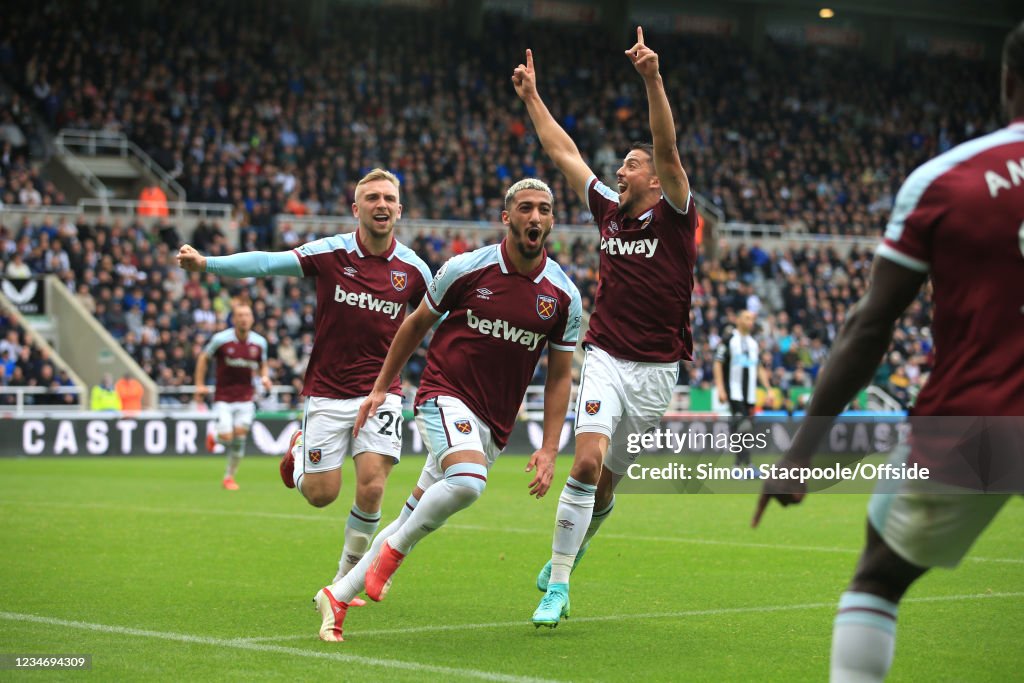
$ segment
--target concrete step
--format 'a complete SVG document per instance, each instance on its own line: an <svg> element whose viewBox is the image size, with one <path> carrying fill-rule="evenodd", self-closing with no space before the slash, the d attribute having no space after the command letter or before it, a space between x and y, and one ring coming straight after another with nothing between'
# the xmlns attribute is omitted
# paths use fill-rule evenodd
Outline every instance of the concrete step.
<svg viewBox="0 0 1024 683"><path fill-rule="evenodd" d="M102 179L119 179L134 180L141 177L141 173L133 162L127 158L116 156L98 156L92 157L79 155L79 160L97 176Z"/></svg>

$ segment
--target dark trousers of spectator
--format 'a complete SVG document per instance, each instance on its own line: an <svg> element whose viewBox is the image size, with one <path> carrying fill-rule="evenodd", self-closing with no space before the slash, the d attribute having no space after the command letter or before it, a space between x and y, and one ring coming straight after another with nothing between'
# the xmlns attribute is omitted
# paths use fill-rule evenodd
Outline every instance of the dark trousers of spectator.
<svg viewBox="0 0 1024 683"><path fill-rule="evenodd" d="M730 421L730 430L732 434L746 434L751 432L753 428L753 424L754 404L741 401L729 400L731 416ZM751 457L750 450L744 447L742 450L736 453L736 466L743 468L750 466L751 462Z"/></svg>

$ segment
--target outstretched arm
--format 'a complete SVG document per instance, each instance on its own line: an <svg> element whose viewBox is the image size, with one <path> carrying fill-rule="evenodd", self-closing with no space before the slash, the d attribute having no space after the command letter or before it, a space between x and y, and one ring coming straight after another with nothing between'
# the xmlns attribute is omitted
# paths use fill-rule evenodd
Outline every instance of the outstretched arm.
<svg viewBox="0 0 1024 683"><path fill-rule="evenodd" d="M276 275L300 277L304 275L297 256L292 251L278 252L247 252L221 257L205 257L194 248L187 244L181 247L177 255L178 266L190 272L209 272L230 277L258 277Z"/></svg>
<svg viewBox="0 0 1024 683"><path fill-rule="evenodd" d="M642 27L637 27L637 42L625 53L645 82L648 99L650 126L653 142L655 172L662 186L662 191L670 203L679 211L687 212L690 190L688 179L682 166L677 146L674 122L671 110L659 69L658 55L645 45Z"/></svg>
<svg viewBox="0 0 1024 683"><path fill-rule="evenodd" d="M567 133L557 122L551 114L537 92L536 81L532 50L526 49L526 64L521 64L515 68L512 79L516 92L526 105L527 111L533 123L545 152L549 155L569 182L571 187L586 204L587 192L586 184L593 173L583 159L576 145Z"/></svg>
<svg viewBox="0 0 1024 683"><path fill-rule="evenodd" d="M806 414L808 418L835 417L871 379L891 341L895 322L917 295L928 275L904 267L883 257L875 257L873 265L871 283L867 293L851 310L850 315L833 345L831 353L817 380ZM806 419L797 431L792 444L781 464L796 466L809 464L815 451L831 424L827 420ZM756 527L768 503L775 497L783 506L802 501L803 491L792 491L792 485L767 480L760 498L751 524Z"/></svg>
<svg viewBox="0 0 1024 683"><path fill-rule="evenodd" d="M370 394L360 406L354 425L353 436L357 436L371 414L375 414L378 408L383 404L392 381L398 374L430 329L439 319L424 300L414 312L406 318L394 336L384 362Z"/></svg>

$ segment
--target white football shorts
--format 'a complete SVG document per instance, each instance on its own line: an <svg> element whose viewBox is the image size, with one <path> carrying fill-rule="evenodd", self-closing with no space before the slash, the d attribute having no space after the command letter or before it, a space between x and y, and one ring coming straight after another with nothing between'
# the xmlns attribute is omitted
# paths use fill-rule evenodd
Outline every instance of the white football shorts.
<svg viewBox="0 0 1024 683"><path fill-rule="evenodd" d="M627 453L626 445L629 434L646 432L658 426L670 405L678 377L678 362L650 363L622 360L593 345L587 345L577 398L575 433L599 433L608 436L611 442L603 464L614 474L623 475L638 455Z"/></svg>
<svg viewBox="0 0 1024 683"><path fill-rule="evenodd" d="M1010 494L997 494L963 493L964 489L928 481L883 479L878 483L869 503L868 516L871 524L892 550L905 560L920 567L956 567L983 531L1007 501ZM892 452L889 462L895 465L906 464L910 453L909 445L902 444Z"/></svg>
<svg viewBox="0 0 1024 683"><path fill-rule="evenodd" d="M249 429L253 423L255 412L255 404L251 401L233 402L216 401L212 408L216 422L216 434L222 434L233 433L236 428Z"/></svg>
<svg viewBox="0 0 1024 683"><path fill-rule="evenodd" d="M400 396L390 393L375 415L371 415L357 437L353 439L352 431L359 408L366 397L336 399L307 396L302 426L303 436L302 473L331 471L341 467L345 458L365 452L371 452L391 457L397 465L401 457L403 416Z"/></svg>
<svg viewBox="0 0 1024 683"><path fill-rule="evenodd" d="M470 410L460 399L448 396L441 396L428 400L417 407L416 421L428 453L427 459L418 485L425 490L433 483L443 478L441 463L449 453L470 450L483 453L489 470L501 452L494 442L489 427Z"/></svg>

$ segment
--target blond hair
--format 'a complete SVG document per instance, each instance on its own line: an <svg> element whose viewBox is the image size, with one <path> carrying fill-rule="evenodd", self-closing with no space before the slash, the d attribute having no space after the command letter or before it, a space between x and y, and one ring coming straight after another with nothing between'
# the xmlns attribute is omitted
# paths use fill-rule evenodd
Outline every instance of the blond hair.
<svg viewBox="0 0 1024 683"><path fill-rule="evenodd" d="M356 191L365 184L374 181L385 180L390 182L394 185L396 189L400 189L400 181L394 173L381 168L374 168L356 183Z"/></svg>
<svg viewBox="0 0 1024 683"><path fill-rule="evenodd" d="M517 182L510 187L505 195L504 204L506 211L510 208L516 194L521 191L528 190L538 190L546 193L551 197L553 202L553 193L548 185L539 179L531 178L525 178Z"/></svg>

